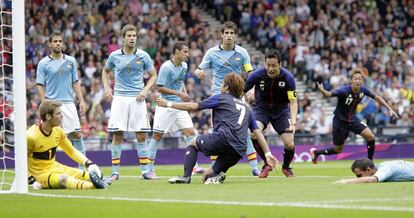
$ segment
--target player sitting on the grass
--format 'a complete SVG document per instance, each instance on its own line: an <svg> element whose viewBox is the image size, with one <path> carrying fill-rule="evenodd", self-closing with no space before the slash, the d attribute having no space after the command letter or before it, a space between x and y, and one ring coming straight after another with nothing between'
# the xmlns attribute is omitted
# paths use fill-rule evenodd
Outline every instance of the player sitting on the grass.
<svg viewBox="0 0 414 218"><path fill-rule="evenodd" d="M59 189L59 188L80 189L104 189L106 185L102 178L102 174L98 166L88 159L80 152L74 148L61 127L62 115L60 108L61 102L46 99L39 107L39 113L42 120L42 124L34 125L27 130L28 165L29 175L33 176L38 183L40 183L42 188ZM66 166L59 163L55 160L56 151L58 146L72 159L76 162L83 165L89 172Z"/></svg>
<svg viewBox="0 0 414 218"><path fill-rule="evenodd" d="M357 178L347 179L342 179L335 182L337 184L367 183L388 182L393 182L414 181L414 163L402 160L386 161L381 163L376 167L370 159L365 158L356 160L352 165L351 169Z"/></svg>
<svg viewBox="0 0 414 218"><path fill-rule="evenodd" d="M265 153L266 159L273 168L278 162L271 153L263 135L257 125L253 115L247 104L240 99L243 93L244 83L243 78L233 73L231 73L225 76L221 92L222 94L212 96L198 103L189 102L185 103L168 102L161 98L157 99L157 106L173 108L181 110L192 111L207 109L213 109L213 125L214 129L212 133L205 135L199 136L190 143L187 148L184 165L184 175L179 177L174 177L169 180L170 183L191 183L192 170L197 160L198 151L200 151L207 156L216 155L218 156L211 169L207 170L203 177L204 184L218 184L223 182L225 178L225 174L229 168L235 165L242 157L245 153L247 148L246 142L248 127L257 136L261 147Z"/></svg>

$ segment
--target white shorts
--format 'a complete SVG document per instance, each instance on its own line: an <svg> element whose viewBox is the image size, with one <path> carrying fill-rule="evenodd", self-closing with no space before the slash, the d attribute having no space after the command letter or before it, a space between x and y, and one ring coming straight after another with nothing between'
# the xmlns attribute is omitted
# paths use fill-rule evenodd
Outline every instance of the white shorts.
<svg viewBox="0 0 414 218"><path fill-rule="evenodd" d="M76 107L74 103L62 103L62 106L60 107L63 118L62 119L62 127L66 135L67 134L74 132L78 132L81 131L81 128L78 113Z"/></svg>
<svg viewBox="0 0 414 218"><path fill-rule="evenodd" d="M155 111L153 128L153 132L161 133L172 132L187 128L193 128L193 123L191 118L188 112L186 111L170 108L156 106Z"/></svg>
<svg viewBox="0 0 414 218"><path fill-rule="evenodd" d="M118 96L114 96L111 107L111 112L109 121L108 126L108 131L111 132L123 131L126 132L150 132L151 130L147 114L146 102L137 102L135 97Z"/></svg>

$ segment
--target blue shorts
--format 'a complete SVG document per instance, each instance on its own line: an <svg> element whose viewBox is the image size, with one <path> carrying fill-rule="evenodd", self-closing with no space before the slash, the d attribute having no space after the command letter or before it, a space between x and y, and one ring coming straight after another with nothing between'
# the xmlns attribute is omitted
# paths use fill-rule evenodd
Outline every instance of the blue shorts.
<svg viewBox="0 0 414 218"><path fill-rule="evenodd" d="M253 112L257 121L260 121L263 125L264 123L264 128L266 128L269 122L271 123L276 132L280 135L281 135L286 132L290 125L290 114L289 110L274 111L269 111L262 108L259 108L255 107L254 109L253 107Z"/></svg>
<svg viewBox="0 0 414 218"><path fill-rule="evenodd" d="M369 128L365 124L360 121L348 122L341 121L337 118L334 115L333 122L333 129L332 133L333 139L333 144L336 145L343 145L348 136L350 131L354 132L356 134L360 134L365 128Z"/></svg>
<svg viewBox="0 0 414 218"><path fill-rule="evenodd" d="M226 141L224 133L219 132L215 132L205 135L197 136L196 143L200 151L207 156L218 156L212 168L214 173L218 174L221 172L227 172L228 169L233 166L242 158L236 150Z"/></svg>

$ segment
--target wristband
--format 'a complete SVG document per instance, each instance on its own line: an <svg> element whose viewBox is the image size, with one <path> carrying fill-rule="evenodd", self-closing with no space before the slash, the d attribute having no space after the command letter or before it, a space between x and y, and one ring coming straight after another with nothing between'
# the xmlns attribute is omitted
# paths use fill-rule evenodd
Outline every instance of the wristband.
<svg viewBox="0 0 414 218"><path fill-rule="evenodd" d="M172 102L167 102L167 107L170 108L172 107Z"/></svg>
<svg viewBox="0 0 414 218"><path fill-rule="evenodd" d="M271 152L269 151L270 152L266 152L265 155L266 158L271 157L273 156Z"/></svg>
<svg viewBox="0 0 414 218"><path fill-rule="evenodd" d="M85 162L85 166L87 169L90 165L94 164L92 161L88 160Z"/></svg>

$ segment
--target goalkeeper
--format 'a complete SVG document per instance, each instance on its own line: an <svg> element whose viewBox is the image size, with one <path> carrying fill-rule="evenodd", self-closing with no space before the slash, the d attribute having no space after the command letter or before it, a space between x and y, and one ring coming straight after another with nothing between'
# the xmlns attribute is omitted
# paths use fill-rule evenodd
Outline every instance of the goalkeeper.
<svg viewBox="0 0 414 218"><path fill-rule="evenodd" d="M27 130L28 164L29 175L33 176L37 182L41 184L42 188L57 189L63 188L76 189L103 189L107 186L102 179L102 175L98 166L88 159L80 152L73 147L61 127L62 116L60 108L61 103L53 100L44 100L39 107L39 113L42 120L40 124L34 125ZM55 159L56 151L58 146L72 159L78 163L84 165L88 172L60 164Z"/></svg>

